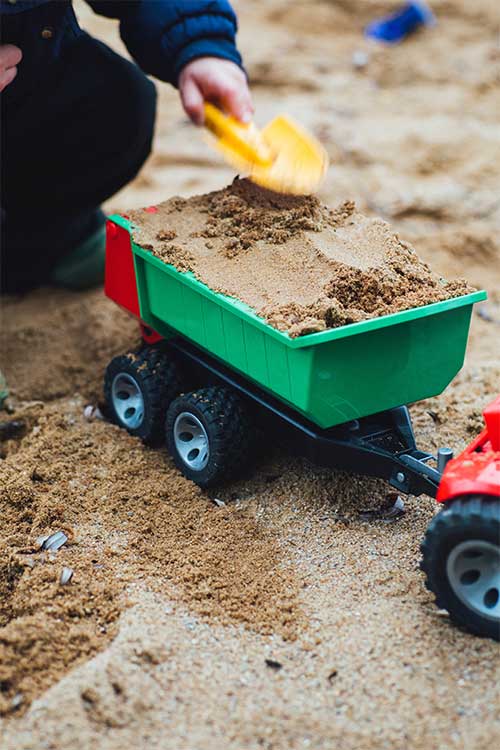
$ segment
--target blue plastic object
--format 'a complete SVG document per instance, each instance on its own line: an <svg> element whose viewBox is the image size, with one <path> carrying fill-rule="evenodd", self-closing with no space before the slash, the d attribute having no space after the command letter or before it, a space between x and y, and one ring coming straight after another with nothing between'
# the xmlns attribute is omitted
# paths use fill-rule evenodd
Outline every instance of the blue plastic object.
<svg viewBox="0 0 500 750"><path fill-rule="evenodd" d="M402 41L421 26L425 25L430 26L435 25L436 21L435 16L424 1L407 3L399 10L394 14L373 22L366 27L365 32L366 37L389 44L396 44Z"/></svg>

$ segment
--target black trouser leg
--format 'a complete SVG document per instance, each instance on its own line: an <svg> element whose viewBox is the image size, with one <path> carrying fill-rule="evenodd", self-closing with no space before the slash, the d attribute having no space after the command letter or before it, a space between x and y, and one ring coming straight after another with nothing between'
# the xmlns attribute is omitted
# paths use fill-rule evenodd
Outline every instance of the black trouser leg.
<svg viewBox="0 0 500 750"><path fill-rule="evenodd" d="M65 51L60 62L44 83L43 88L19 106L6 106L2 114L2 289L12 291L23 290L43 283L58 259L97 229L102 217L98 210L101 203L129 182L138 172L151 150L156 107L156 88L136 66L113 52L103 44L84 34Z"/></svg>

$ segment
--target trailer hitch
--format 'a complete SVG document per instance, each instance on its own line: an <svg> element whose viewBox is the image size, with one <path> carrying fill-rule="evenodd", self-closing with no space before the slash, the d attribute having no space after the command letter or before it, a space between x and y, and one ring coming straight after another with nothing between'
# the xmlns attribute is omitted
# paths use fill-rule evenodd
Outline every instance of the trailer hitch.
<svg viewBox="0 0 500 750"><path fill-rule="evenodd" d="M449 448L443 447L438 449L437 456L416 450L409 453L404 453L399 456L399 460L404 466L390 478L389 483L397 489L408 494L421 494L415 491L415 485L423 487L421 491L435 496L444 470L449 460L453 459L453 451ZM436 464L435 468L426 463L433 460Z"/></svg>

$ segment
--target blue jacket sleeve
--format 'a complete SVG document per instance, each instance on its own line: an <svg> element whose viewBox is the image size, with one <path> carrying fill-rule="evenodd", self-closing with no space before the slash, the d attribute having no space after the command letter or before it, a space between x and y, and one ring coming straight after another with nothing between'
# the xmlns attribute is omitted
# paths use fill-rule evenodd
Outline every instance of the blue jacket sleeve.
<svg viewBox="0 0 500 750"><path fill-rule="evenodd" d="M162 80L176 85L180 71L189 62L197 57L213 56L230 60L241 66L242 62L235 43L237 24L236 16L228 0L119 0L86 0L98 14L120 19L120 34L132 56L144 71Z"/></svg>

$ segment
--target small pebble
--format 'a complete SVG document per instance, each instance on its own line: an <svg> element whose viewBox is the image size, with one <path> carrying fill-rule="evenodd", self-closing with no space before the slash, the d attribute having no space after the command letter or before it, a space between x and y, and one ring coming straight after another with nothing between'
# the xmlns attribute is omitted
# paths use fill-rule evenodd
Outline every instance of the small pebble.
<svg viewBox="0 0 500 750"><path fill-rule="evenodd" d="M439 610L435 610L435 614L439 617L442 618L449 619L449 612L445 609L437 609Z"/></svg>
<svg viewBox="0 0 500 750"><path fill-rule="evenodd" d="M380 520L386 522L391 522L402 516L405 512L405 507L404 502L400 496L394 493L390 493L387 497L386 503L378 508L361 511L360 516L363 520L368 521Z"/></svg>
<svg viewBox="0 0 500 750"><path fill-rule="evenodd" d="M89 404L85 407L83 413L84 417L87 421L102 420L104 419L103 415L98 406Z"/></svg>
<svg viewBox="0 0 500 750"><path fill-rule="evenodd" d="M432 420L436 423L440 422L440 418L437 412L428 409L426 413L430 416Z"/></svg>
<svg viewBox="0 0 500 750"><path fill-rule="evenodd" d="M18 693L12 698L11 703L11 709L13 710L17 710L22 704L24 700L24 697L22 693Z"/></svg>
<svg viewBox="0 0 500 750"><path fill-rule="evenodd" d="M367 52L363 50L355 50L352 56L352 64L354 68L361 69L366 67L369 61L369 56Z"/></svg>
<svg viewBox="0 0 500 750"><path fill-rule="evenodd" d="M476 308L476 313L479 317L488 322L493 322L494 320L487 309L485 305L481 305Z"/></svg>
<svg viewBox="0 0 500 750"><path fill-rule="evenodd" d="M265 658L265 662L266 666L276 671L278 671L282 668L282 664L279 662L272 659Z"/></svg>
<svg viewBox="0 0 500 750"><path fill-rule="evenodd" d="M24 420L9 420L7 421L0 422L0 440L5 441L17 438L21 436L24 431L26 426Z"/></svg>

